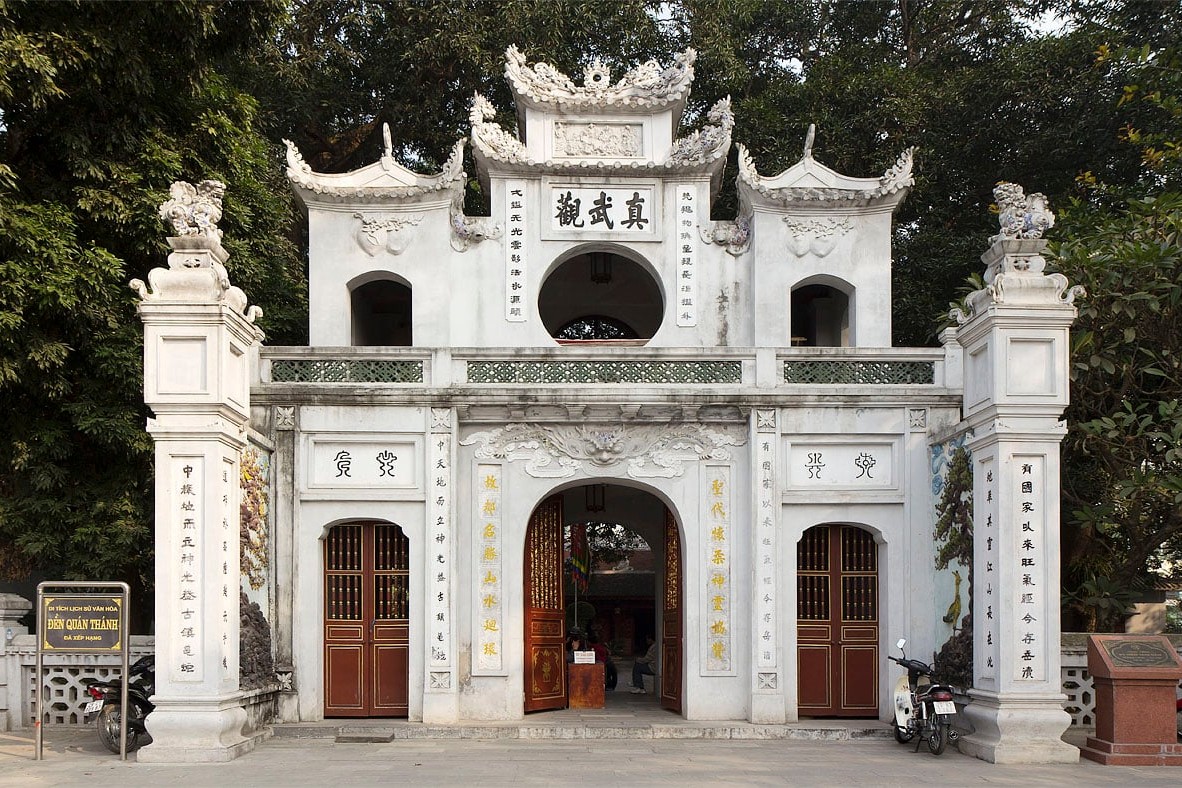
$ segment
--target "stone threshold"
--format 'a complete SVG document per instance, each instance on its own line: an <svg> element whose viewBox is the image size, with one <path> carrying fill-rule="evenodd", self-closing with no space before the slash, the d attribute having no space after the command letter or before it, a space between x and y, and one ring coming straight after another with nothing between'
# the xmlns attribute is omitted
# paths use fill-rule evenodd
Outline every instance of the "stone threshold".
<svg viewBox="0 0 1182 788"><path fill-rule="evenodd" d="M450 725L430 725L422 723L384 720L369 722L284 723L271 726L272 735L279 738L332 739L338 743L386 743L398 740L447 739L491 740L500 739L576 740L581 739L682 739L844 741L864 739L889 739L892 735L890 727L876 721L859 721L853 724L819 724L812 722L771 725L744 723L730 721L638 724L634 723L595 723L561 722L552 724L508 723L473 723Z"/></svg>

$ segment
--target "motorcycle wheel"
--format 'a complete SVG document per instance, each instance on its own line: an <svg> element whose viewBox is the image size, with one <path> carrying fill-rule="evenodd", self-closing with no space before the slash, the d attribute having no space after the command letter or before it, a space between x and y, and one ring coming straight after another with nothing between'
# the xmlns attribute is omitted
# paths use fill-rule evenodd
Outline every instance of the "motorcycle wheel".
<svg viewBox="0 0 1182 788"><path fill-rule="evenodd" d="M111 752L118 754L120 750L120 735L121 709L118 704L108 704L102 708L96 720L100 742ZM140 746L140 733L129 724L127 732L127 752L132 752ZM142 720L142 715L137 707L132 703L132 715L129 719L129 723L133 720Z"/></svg>
<svg viewBox="0 0 1182 788"><path fill-rule="evenodd" d="M936 722L927 740L929 751L934 755L940 755L944 752L948 739L948 723Z"/></svg>
<svg viewBox="0 0 1182 788"><path fill-rule="evenodd" d="M897 725L894 725L894 736L896 741L901 744L905 744L909 742L914 738L914 734L908 730Z"/></svg>

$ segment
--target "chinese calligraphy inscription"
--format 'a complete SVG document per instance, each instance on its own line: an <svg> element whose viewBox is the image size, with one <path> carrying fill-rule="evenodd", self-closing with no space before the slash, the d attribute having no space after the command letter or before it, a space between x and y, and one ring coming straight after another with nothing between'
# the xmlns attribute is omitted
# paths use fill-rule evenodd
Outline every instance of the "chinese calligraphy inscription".
<svg viewBox="0 0 1182 788"><path fill-rule="evenodd" d="M1046 507L1044 501L1044 457L1040 455L1014 455L1012 459L1016 532L1012 561L1017 565L1012 568L1015 617L1013 679L1020 681L1046 681L1046 647L1044 629L1038 620L1046 606L1045 555Z"/></svg>
<svg viewBox="0 0 1182 788"><path fill-rule="evenodd" d="M509 322L524 322L527 318L525 308L527 279L526 274L525 247L528 238L527 227L526 183L522 181L512 181L507 184L506 199L505 282L505 320Z"/></svg>
<svg viewBox="0 0 1182 788"><path fill-rule="evenodd" d="M480 673L498 673L502 671L503 631L502 529L501 513L502 493L502 470L500 465L482 464L476 467L477 495L473 521L476 525L476 599L475 668Z"/></svg>
<svg viewBox="0 0 1182 788"><path fill-rule="evenodd" d="M175 631L170 641L174 646L168 666L171 682L202 682L204 677L202 654L204 619L203 613L204 591L201 582L204 564L203 553L205 534L205 487L204 458L199 456L175 456L171 458L170 480L174 487L174 518L178 527L174 529L174 547L170 559L176 584L172 596L175 614L172 618Z"/></svg>
<svg viewBox="0 0 1182 788"><path fill-rule="evenodd" d="M757 498L758 508L755 519L755 587L754 591L755 623L753 630L758 634L755 646L756 664L759 669L776 669L776 656L778 649L778 628L776 622L776 564L777 546L778 486L776 480L776 437L773 425L768 431L756 433L755 457L758 470L759 486ZM775 689L774 674L771 686L765 689Z"/></svg>
<svg viewBox="0 0 1182 788"><path fill-rule="evenodd" d="M702 520L705 533L702 541L705 553L705 614L702 618L706 629L703 640L705 644L704 675L717 674L730 674L732 670L731 560L732 542L732 499L730 491L730 467L722 465L708 465L704 477L706 487L703 498L705 514Z"/></svg>
<svg viewBox="0 0 1182 788"><path fill-rule="evenodd" d="M677 194L676 229L677 233L676 250L677 257L676 276L676 292L677 326L682 327L694 327L697 322L697 274L698 260L695 227L697 223L696 199L694 187L688 185L678 185Z"/></svg>

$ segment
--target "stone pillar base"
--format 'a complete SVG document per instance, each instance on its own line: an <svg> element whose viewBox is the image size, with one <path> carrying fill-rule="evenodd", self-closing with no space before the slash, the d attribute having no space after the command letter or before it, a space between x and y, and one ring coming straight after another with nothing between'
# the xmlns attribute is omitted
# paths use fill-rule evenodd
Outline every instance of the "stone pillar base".
<svg viewBox="0 0 1182 788"><path fill-rule="evenodd" d="M454 693L432 693L428 692L423 695L423 722L427 724L454 724L459 721L458 698Z"/></svg>
<svg viewBox="0 0 1182 788"><path fill-rule="evenodd" d="M243 733L248 716L236 696L228 699L161 699L145 722L153 742L137 751L137 761L146 763L223 762L232 760L254 749L265 736L264 731L248 736Z"/></svg>
<svg viewBox="0 0 1182 788"><path fill-rule="evenodd" d="M787 720L785 701L783 695L752 694L750 698L750 709L749 722L757 724L784 724Z"/></svg>
<svg viewBox="0 0 1182 788"><path fill-rule="evenodd" d="M1138 743L1115 743L1089 736L1086 746L1080 750L1081 757L1106 765L1137 766L1182 766L1182 744Z"/></svg>
<svg viewBox="0 0 1182 788"><path fill-rule="evenodd" d="M1070 717L1062 708L1063 696L1057 694L1045 696L1000 696L974 689L969 691L972 701L963 712L975 731L959 740L959 751L986 761L999 764L1078 763L1080 750L1060 739L1070 724Z"/></svg>

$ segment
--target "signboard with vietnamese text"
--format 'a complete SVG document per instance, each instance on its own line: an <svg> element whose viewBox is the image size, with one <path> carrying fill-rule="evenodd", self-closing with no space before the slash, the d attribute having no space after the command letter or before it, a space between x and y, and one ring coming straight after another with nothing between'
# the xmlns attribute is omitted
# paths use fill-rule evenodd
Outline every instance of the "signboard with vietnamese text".
<svg viewBox="0 0 1182 788"><path fill-rule="evenodd" d="M42 651L95 652L120 652L124 646L122 627L124 598L120 595L69 594L65 595L46 595L42 597L41 622L41 647Z"/></svg>

